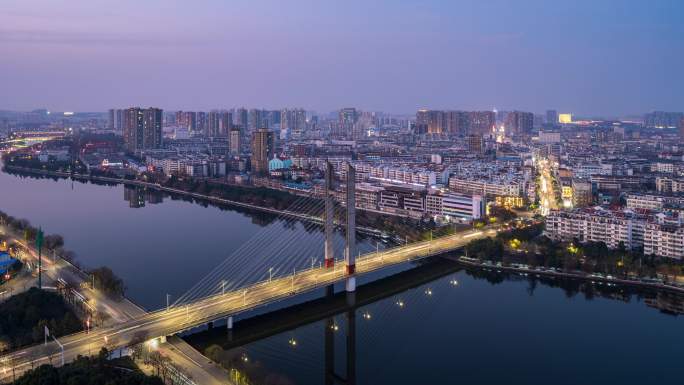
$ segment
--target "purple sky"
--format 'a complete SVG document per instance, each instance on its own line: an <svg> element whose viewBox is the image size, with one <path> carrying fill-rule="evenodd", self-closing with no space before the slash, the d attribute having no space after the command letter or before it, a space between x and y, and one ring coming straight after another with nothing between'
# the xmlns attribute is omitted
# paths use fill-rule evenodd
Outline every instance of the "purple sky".
<svg viewBox="0 0 684 385"><path fill-rule="evenodd" d="M684 0L585 0L563 1L537 0L408 1L400 0L287 0L205 0L201 1L151 0L1 0L0 5L0 109L25 110L44 107L54 110L98 111L131 105L153 105L168 109L208 109L240 106L274 108L297 106L324 112L346 106L408 114L421 107L471 109L520 109L540 112L549 108L586 115L621 115L658 109L684 111Z"/></svg>

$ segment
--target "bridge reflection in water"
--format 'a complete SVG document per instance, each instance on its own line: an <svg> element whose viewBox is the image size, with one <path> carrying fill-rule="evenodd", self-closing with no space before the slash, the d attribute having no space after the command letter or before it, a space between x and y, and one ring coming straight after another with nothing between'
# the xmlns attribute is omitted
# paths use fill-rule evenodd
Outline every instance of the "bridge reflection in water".
<svg viewBox="0 0 684 385"><path fill-rule="evenodd" d="M358 286L354 293L342 292L334 293L331 287L327 288L325 296L284 308L234 322L234 329L214 328L206 330L184 337L189 343L203 353L210 345L218 345L226 350L237 349L267 338L291 332L302 327L320 322L324 325L323 332L324 359L323 364L324 384L356 384L357 362L357 316L360 308L418 287L461 270L458 264L450 260L435 257L420 262L413 268ZM336 372L336 363L343 364L344 369ZM344 341L335 338L341 332L345 333ZM344 348L347 353L340 355L337 347ZM343 326L338 323L340 317L344 319Z"/></svg>
<svg viewBox="0 0 684 385"><path fill-rule="evenodd" d="M357 350L363 351L373 344L373 339L368 337L365 321L355 319L366 312L365 307L388 298L399 296L406 299L403 293L464 270L460 265L438 257L423 261L414 268L358 286L355 297L349 297L348 293L333 293L329 291L324 297L239 321L228 338L225 329L216 328L187 336L186 340L201 351L213 344L218 344L227 349L238 349L242 347L251 352L250 358L265 357L263 369L290 373L291 366L301 369L310 367L288 361L289 347L280 349L280 339L289 335L309 336L309 340L300 340L302 347L310 346L306 358L311 362L317 362L313 381L308 375L305 383L343 384L357 384L357 373L369 373L363 368L356 368L364 365L366 357L357 362ZM634 287L598 284L578 279L538 276L529 276L492 270L465 268L465 273L474 280L485 281L494 286L507 282L524 282L528 284L518 287L534 297L538 285L564 291L569 298L579 294L587 299L600 298L621 302L627 302L640 297L643 305L674 315L684 313L683 297L680 295ZM274 352L281 357L276 361L263 354ZM316 346L325 348L320 352Z"/></svg>

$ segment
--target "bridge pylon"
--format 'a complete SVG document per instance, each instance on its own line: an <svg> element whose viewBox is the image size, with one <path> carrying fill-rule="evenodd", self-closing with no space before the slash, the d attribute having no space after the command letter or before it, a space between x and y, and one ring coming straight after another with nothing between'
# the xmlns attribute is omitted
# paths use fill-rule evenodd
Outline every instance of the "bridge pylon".
<svg viewBox="0 0 684 385"><path fill-rule="evenodd" d="M334 246L333 242L334 232L334 225L333 176L334 171L331 163L326 160L325 183L325 194L324 198L325 206L324 217L325 221L324 224L325 242L324 246L325 266L327 268L332 268L334 265Z"/></svg>
<svg viewBox="0 0 684 385"><path fill-rule="evenodd" d="M347 166L346 200L346 220L347 224L346 233L345 258L345 265L347 277L346 284L346 292L354 292L356 288L355 272L356 242L355 199L355 169L348 161Z"/></svg>

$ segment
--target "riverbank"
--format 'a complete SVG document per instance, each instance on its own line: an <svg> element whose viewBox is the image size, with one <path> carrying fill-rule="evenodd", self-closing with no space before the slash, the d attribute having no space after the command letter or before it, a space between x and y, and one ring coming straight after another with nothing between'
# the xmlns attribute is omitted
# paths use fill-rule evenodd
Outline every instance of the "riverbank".
<svg viewBox="0 0 684 385"><path fill-rule="evenodd" d="M579 271L567 272L553 268L521 266L505 266L502 264L486 260L482 261L472 258L462 256L458 257L446 257L455 261L465 267L481 269L485 271L508 272L517 273L526 276L532 275L537 276L558 277L582 280L589 282L613 285L623 285L641 288L645 288L680 294L684 294L684 287L669 285L663 282L650 282L639 279L632 279L620 278L598 274L589 274Z"/></svg>
<svg viewBox="0 0 684 385"><path fill-rule="evenodd" d="M196 199L200 201L212 203L221 206L229 206L298 219L323 225L323 219L319 217L287 210L281 210L212 196L163 186L157 183L153 183L136 180L98 176L92 175L43 170L21 167L4 165L4 169L6 170L44 176L49 177L50 176L81 181L91 181L126 185L146 188L157 191ZM357 232L376 237L387 238L387 235L383 231L368 227L360 226L356 227ZM341 226L340 222L335 225Z"/></svg>

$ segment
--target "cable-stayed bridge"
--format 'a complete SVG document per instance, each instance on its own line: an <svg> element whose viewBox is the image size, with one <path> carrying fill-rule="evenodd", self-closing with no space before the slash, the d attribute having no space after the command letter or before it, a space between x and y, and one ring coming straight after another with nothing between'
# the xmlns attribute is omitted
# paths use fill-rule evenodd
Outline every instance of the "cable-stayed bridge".
<svg viewBox="0 0 684 385"><path fill-rule="evenodd" d="M453 235L403 245L388 249L371 251L365 253L357 252L355 238L354 169L349 165L345 211L347 226L344 242L344 259L336 260L334 254L333 218L335 214L332 196L332 168L328 166L326 178L326 195L323 201L324 209L325 236L323 248L324 260L316 265L315 259L301 258L294 262L289 258L277 269L271 267L266 269L273 261L255 258L255 248L268 248L271 235L267 234L247 243L235 252L240 258L226 260L174 303L164 308L116 325L70 335L50 343L25 348L0 358L0 380L9 378L17 373L47 363L55 365L73 360L79 355L97 354L102 347L113 350L138 344L157 338L173 335L221 319L227 319L228 328L232 328L233 316L248 311L321 288L332 289L335 284L344 282L346 291L353 297L357 276L454 250L475 239L494 235L496 230L470 230ZM299 210L316 210L320 207L294 207ZM318 205L307 200L307 205ZM301 267L302 262L307 264L306 268ZM269 273L264 277L264 270Z"/></svg>

